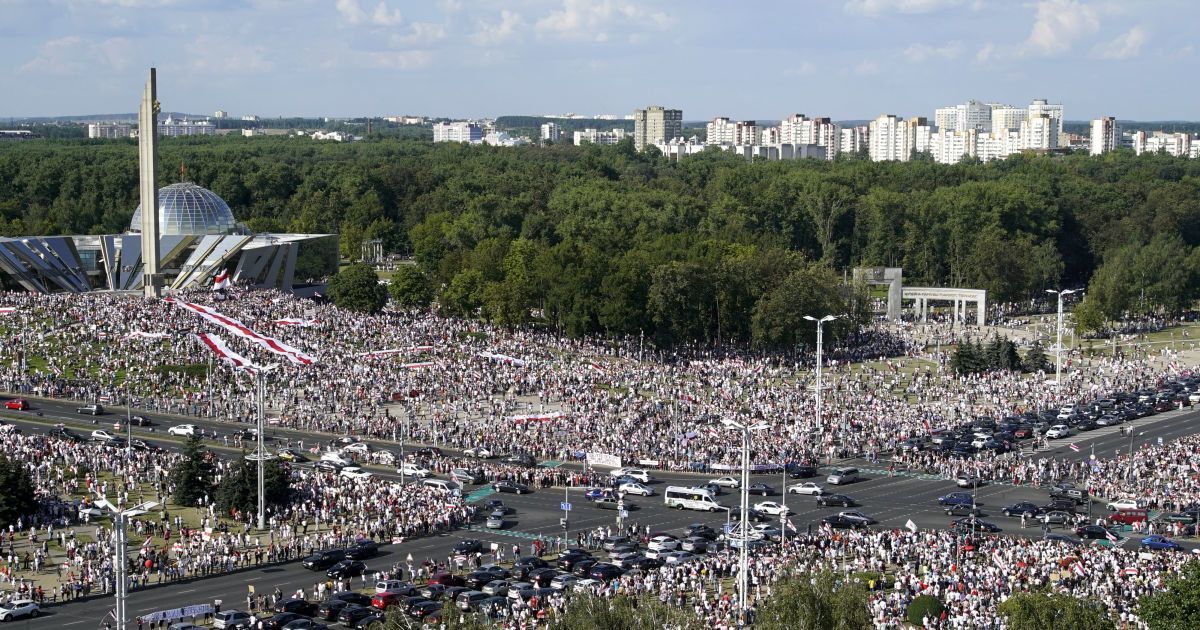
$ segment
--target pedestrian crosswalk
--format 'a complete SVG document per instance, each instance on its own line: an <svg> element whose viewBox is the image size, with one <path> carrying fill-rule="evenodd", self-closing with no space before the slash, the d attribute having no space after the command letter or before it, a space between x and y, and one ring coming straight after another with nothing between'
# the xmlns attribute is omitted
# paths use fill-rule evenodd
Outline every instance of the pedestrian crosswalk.
<svg viewBox="0 0 1200 630"><path fill-rule="evenodd" d="M562 540L558 537L541 535L525 532L513 530L495 529L491 529L474 525L469 525L465 527L468 531L513 537L529 540L540 540L548 542L558 542Z"/></svg>
<svg viewBox="0 0 1200 630"><path fill-rule="evenodd" d="M480 501L496 493L496 492L491 486L484 486L466 495L464 500L469 503Z"/></svg>

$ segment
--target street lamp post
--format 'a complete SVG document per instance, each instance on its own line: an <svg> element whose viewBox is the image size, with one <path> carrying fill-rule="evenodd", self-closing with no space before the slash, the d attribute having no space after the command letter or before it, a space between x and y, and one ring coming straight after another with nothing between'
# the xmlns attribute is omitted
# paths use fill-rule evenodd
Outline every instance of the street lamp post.
<svg viewBox="0 0 1200 630"><path fill-rule="evenodd" d="M815 396L816 410L815 416L818 430L823 430L821 400L822 381L823 345L823 324L837 319L840 316L828 315L820 318L804 315L805 320L816 322L817 328L816 372Z"/></svg>
<svg viewBox="0 0 1200 630"><path fill-rule="evenodd" d="M737 584L742 623L746 624L748 612L748 544L751 539L749 528L749 458L750 436L752 432L768 428L767 423L743 424L731 419L726 419L722 421L727 427L741 431L742 436L742 472L740 485L741 495L741 502L740 509L741 519L732 538L740 542L739 549L739 570Z"/></svg>
<svg viewBox="0 0 1200 630"><path fill-rule="evenodd" d="M251 457L256 460L257 466L258 503L257 522L259 531L266 530L265 505L265 462L268 457L264 446L265 430L265 410L266 374L277 368L278 364L264 366L255 366L255 373L257 392L257 446L255 454Z"/></svg>
<svg viewBox="0 0 1200 630"><path fill-rule="evenodd" d="M1073 289L1061 290L1046 289L1046 293L1057 294L1057 337L1055 349L1056 359L1056 373L1055 386L1061 386L1061 359L1063 339L1062 338L1064 317L1063 310L1063 297L1078 291Z"/></svg>
<svg viewBox="0 0 1200 630"><path fill-rule="evenodd" d="M102 496L96 501L96 505L108 511L113 518L115 527L114 556L114 565L116 583L114 591L116 602L114 614L118 628L123 630L128 628L127 608L126 604L128 580L128 568L126 527L127 519L144 514L158 506L157 502L146 502L124 511Z"/></svg>

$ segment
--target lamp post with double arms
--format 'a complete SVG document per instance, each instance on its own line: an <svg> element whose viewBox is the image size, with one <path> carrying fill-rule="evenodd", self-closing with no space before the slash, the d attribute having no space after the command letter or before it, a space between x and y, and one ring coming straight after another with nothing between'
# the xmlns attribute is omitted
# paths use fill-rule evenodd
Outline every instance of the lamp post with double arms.
<svg viewBox="0 0 1200 630"><path fill-rule="evenodd" d="M816 412L815 417L818 430L823 432L822 408L821 403L823 351L823 324L829 322L833 321L839 317L834 315L827 315L820 318L805 315L804 319L810 321L816 322L817 327L816 356L816 368L815 375L816 379L815 390L815 396Z"/></svg>
<svg viewBox="0 0 1200 630"><path fill-rule="evenodd" d="M1056 357L1056 371L1055 386L1061 386L1061 358L1063 346L1063 325L1064 321L1063 302L1063 297L1078 291L1073 289L1061 290L1046 289L1046 293L1057 294L1057 327L1055 351Z"/></svg>
<svg viewBox="0 0 1200 630"><path fill-rule="evenodd" d="M260 531L266 530L265 506L265 461L274 457L267 454L264 444L266 419L265 414L266 374L278 368L278 364L253 367L257 390L257 444L255 454L247 455L247 459L255 460L257 464L257 486L258 490L257 525Z"/></svg>
<svg viewBox="0 0 1200 630"><path fill-rule="evenodd" d="M747 623L748 606L748 545L752 538L749 527L749 459L750 439L752 432L767 429L768 425L762 422L754 424L744 424L728 418L722 421L725 426L741 432L742 440L742 470L740 485L741 494L740 521L731 534L733 539L739 541L739 569L737 581L739 604L743 626Z"/></svg>
<svg viewBox="0 0 1200 630"><path fill-rule="evenodd" d="M128 628L127 604L128 570L126 526L129 518L142 515L158 506L157 502L146 502L124 510L108 501L105 497L101 496L94 504L109 512L114 522L114 570L116 583L114 591L116 602L114 613L117 628L124 629Z"/></svg>

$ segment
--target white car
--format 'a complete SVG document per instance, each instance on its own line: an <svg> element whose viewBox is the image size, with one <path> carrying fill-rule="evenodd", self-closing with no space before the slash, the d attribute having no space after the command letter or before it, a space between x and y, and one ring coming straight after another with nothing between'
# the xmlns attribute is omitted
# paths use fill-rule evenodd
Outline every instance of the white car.
<svg viewBox="0 0 1200 630"><path fill-rule="evenodd" d="M661 535L650 539L647 545L647 550L658 551L673 551L678 549L679 541L673 537Z"/></svg>
<svg viewBox="0 0 1200 630"><path fill-rule="evenodd" d="M709 481L709 483L717 486L731 488L740 488L740 482L737 478L730 476L724 476Z"/></svg>
<svg viewBox="0 0 1200 630"><path fill-rule="evenodd" d="M1060 424L1052 426L1047 432L1045 437L1048 439L1056 439L1068 437L1072 436L1072 430L1066 425Z"/></svg>
<svg viewBox="0 0 1200 630"><path fill-rule="evenodd" d="M776 502L770 501L763 502L759 502L752 507L759 512L776 516L784 515L792 513L790 509Z"/></svg>
<svg viewBox="0 0 1200 630"><path fill-rule="evenodd" d="M488 448L480 446L466 449L463 451L465 455L472 457L484 459L493 457L494 453Z"/></svg>
<svg viewBox="0 0 1200 630"><path fill-rule="evenodd" d="M423 479L432 475L431 471L411 462L406 462L401 467L399 472L405 476L417 477Z"/></svg>
<svg viewBox="0 0 1200 630"><path fill-rule="evenodd" d="M598 580L587 578L573 583L572 590L579 593L588 592L592 589L603 586L603 583Z"/></svg>
<svg viewBox="0 0 1200 630"><path fill-rule="evenodd" d="M341 470L339 474L344 477L357 480L369 480L374 478L373 473L356 466L349 466Z"/></svg>
<svg viewBox="0 0 1200 630"><path fill-rule="evenodd" d="M794 494L799 494L813 496L819 496L825 493L825 488L814 482L802 482L804 483L794 484L788 488L788 492Z"/></svg>
<svg viewBox="0 0 1200 630"><path fill-rule="evenodd" d="M8 622L21 617L35 618L41 613L37 603L28 599L19 599L11 601L7 604L0 605L0 621Z"/></svg>
<svg viewBox="0 0 1200 630"><path fill-rule="evenodd" d="M353 464L352 460L344 456L338 451L327 451L320 456L320 461L325 461L333 463L343 467L350 466Z"/></svg>
<svg viewBox="0 0 1200 630"><path fill-rule="evenodd" d="M91 432L91 439L96 441L109 442L118 440L119 438L104 430L95 430Z"/></svg>
<svg viewBox="0 0 1200 630"><path fill-rule="evenodd" d="M365 442L356 442L343 447L342 451L364 456L368 455L371 449L370 445Z"/></svg>
<svg viewBox="0 0 1200 630"><path fill-rule="evenodd" d="M168 428L168 434L174 436L179 436L190 437L196 435L196 426L192 424L181 424L183 425L178 425Z"/></svg>
<svg viewBox="0 0 1200 630"><path fill-rule="evenodd" d="M640 483L633 483L627 482L621 484L618 489L618 492L626 494L632 494L642 496L651 496L655 493L653 490Z"/></svg>
<svg viewBox="0 0 1200 630"><path fill-rule="evenodd" d="M650 483L651 478L647 471L642 469L630 468L619 468L612 471L610 474L613 478L627 477L638 480L643 483Z"/></svg>
<svg viewBox="0 0 1200 630"><path fill-rule="evenodd" d="M1106 506L1107 510L1114 511L1139 509L1143 506L1140 501L1133 499L1120 499L1115 501L1109 502Z"/></svg>
<svg viewBox="0 0 1200 630"><path fill-rule="evenodd" d="M666 564L679 564L693 561L698 559L697 555L684 551L674 551L672 552L662 554L660 558Z"/></svg>

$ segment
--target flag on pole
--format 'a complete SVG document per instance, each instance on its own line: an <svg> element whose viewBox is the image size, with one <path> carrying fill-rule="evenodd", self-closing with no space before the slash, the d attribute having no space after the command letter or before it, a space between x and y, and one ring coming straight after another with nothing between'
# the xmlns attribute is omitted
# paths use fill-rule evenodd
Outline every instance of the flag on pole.
<svg viewBox="0 0 1200 630"><path fill-rule="evenodd" d="M915 534L918 530L918 526L910 519L906 522L905 527Z"/></svg>
<svg viewBox="0 0 1200 630"><path fill-rule="evenodd" d="M220 291L228 288L232 285L227 271L223 271L215 277L213 289L215 291Z"/></svg>
<svg viewBox="0 0 1200 630"><path fill-rule="evenodd" d="M1085 577L1085 571L1081 562L1077 562L1072 565L1072 571L1081 577Z"/></svg>
<svg viewBox="0 0 1200 630"><path fill-rule="evenodd" d="M1109 541L1113 542L1117 542L1118 538L1115 534L1110 531L1106 531L1106 536Z"/></svg>
<svg viewBox="0 0 1200 630"><path fill-rule="evenodd" d="M1074 443L1070 443L1069 448L1074 452L1078 452L1081 450L1079 446Z"/></svg>

